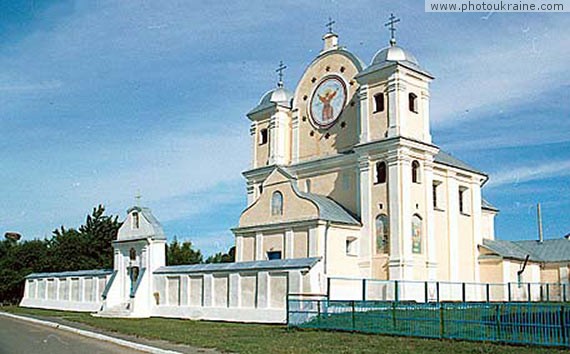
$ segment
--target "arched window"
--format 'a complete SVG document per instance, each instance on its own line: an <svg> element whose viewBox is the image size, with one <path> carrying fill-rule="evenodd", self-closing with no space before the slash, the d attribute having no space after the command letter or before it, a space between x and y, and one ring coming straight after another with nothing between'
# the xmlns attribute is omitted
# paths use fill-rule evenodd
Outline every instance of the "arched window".
<svg viewBox="0 0 570 354"><path fill-rule="evenodd" d="M389 254L389 246L390 248L389 239L389 223L388 216L384 214L380 214L376 219L375 225L376 229L376 253L381 254L379 253Z"/></svg>
<svg viewBox="0 0 570 354"><path fill-rule="evenodd" d="M409 110L415 113L419 112L418 111L418 108L417 95L413 93L409 93L408 97L409 99Z"/></svg>
<svg viewBox="0 0 570 354"><path fill-rule="evenodd" d="M134 229L138 229L140 226L140 219L139 214L138 212L134 212L132 215L132 226Z"/></svg>
<svg viewBox="0 0 570 354"><path fill-rule="evenodd" d="M422 220L420 216L416 214L415 213L412 217L412 252L418 254L422 252Z"/></svg>
<svg viewBox="0 0 570 354"><path fill-rule="evenodd" d="M283 213L283 195L278 191L277 191L273 193L271 201L271 215L282 215Z"/></svg>
<svg viewBox="0 0 570 354"><path fill-rule="evenodd" d="M379 162L377 163L376 164L376 176L375 183L378 184L385 183L386 181L387 174L386 167L386 163L384 162Z"/></svg>
<svg viewBox="0 0 570 354"><path fill-rule="evenodd" d="M411 168L412 166L412 182L415 183L421 183L420 166L419 162L415 160L412 163Z"/></svg>
<svg viewBox="0 0 570 354"><path fill-rule="evenodd" d="M380 112L384 111L385 108L384 95L383 93L379 93L374 96L374 104L375 102L374 112Z"/></svg>
<svg viewBox="0 0 570 354"><path fill-rule="evenodd" d="M133 248L131 248L129 252L129 256L130 260L135 261L136 259L136 250Z"/></svg>

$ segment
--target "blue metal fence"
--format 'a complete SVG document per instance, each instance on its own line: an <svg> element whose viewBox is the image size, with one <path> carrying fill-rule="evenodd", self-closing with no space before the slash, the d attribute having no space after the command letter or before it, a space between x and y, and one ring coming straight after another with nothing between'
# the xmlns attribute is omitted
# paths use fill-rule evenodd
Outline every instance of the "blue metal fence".
<svg viewBox="0 0 570 354"><path fill-rule="evenodd" d="M517 303L461 302L452 303L440 302L426 303L350 300L346 301L330 300L325 297L313 298L290 296L288 300L288 325L292 327L350 331L431 338L441 338L537 345L569 347L570 306L560 303L516 302Z"/></svg>

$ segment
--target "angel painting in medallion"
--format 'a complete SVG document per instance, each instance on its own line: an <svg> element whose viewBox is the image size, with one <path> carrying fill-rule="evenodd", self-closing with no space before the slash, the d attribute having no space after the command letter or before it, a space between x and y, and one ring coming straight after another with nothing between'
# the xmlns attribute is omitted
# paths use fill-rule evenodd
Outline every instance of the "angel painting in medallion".
<svg viewBox="0 0 570 354"><path fill-rule="evenodd" d="M319 99L322 103L323 104L322 113L322 121L325 122L329 121L333 119L334 119L334 109L332 105L331 106L331 102L337 94L338 91L336 90L331 89L327 89L324 93L323 95L318 95Z"/></svg>

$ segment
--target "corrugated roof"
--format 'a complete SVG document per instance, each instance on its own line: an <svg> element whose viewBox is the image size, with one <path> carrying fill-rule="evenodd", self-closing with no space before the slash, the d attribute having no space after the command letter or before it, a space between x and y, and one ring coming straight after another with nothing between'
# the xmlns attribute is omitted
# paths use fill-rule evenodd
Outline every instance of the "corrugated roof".
<svg viewBox="0 0 570 354"><path fill-rule="evenodd" d="M503 257L524 260L529 254L529 260L539 262L563 262L570 261L570 240L564 238L559 239L547 239L542 242L533 240L517 241L493 240L483 239L483 246L495 253Z"/></svg>
<svg viewBox="0 0 570 354"><path fill-rule="evenodd" d="M99 276L103 276L111 274L114 270L102 269L95 270L90 270L70 271L62 272L40 273L33 273L25 277L28 279L35 278L55 278L70 277L93 276L91 277Z"/></svg>
<svg viewBox="0 0 570 354"><path fill-rule="evenodd" d="M169 266L161 267L154 271L154 274L192 273L203 272L226 272L241 271L268 270L277 269L282 270L286 269L307 268L312 268L316 263L320 261L321 257L314 257L310 258L286 259L255 261L228 263L204 264Z"/></svg>
<svg viewBox="0 0 570 354"><path fill-rule="evenodd" d="M434 157L435 162L465 170L479 174L486 175L485 173L480 171L466 163L456 158L450 154L442 150L440 150Z"/></svg>

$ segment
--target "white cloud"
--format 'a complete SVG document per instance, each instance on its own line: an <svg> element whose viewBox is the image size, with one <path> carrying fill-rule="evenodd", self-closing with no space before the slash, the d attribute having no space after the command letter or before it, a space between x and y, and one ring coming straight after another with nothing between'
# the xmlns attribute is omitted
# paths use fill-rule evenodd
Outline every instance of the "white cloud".
<svg viewBox="0 0 570 354"><path fill-rule="evenodd" d="M566 160L564 161L560 161L541 164L531 164L521 167L512 167L490 174L490 180L488 187L493 188L509 184L515 184L545 179L554 177L569 176L570 174L570 160Z"/></svg>

